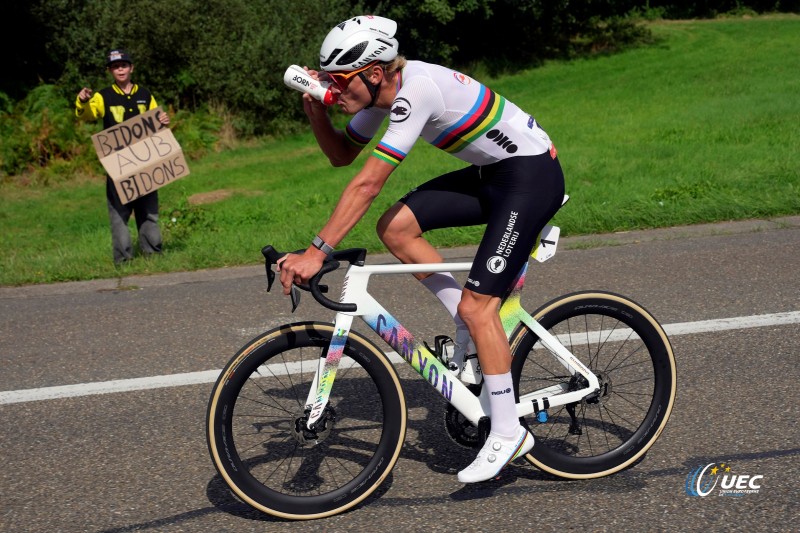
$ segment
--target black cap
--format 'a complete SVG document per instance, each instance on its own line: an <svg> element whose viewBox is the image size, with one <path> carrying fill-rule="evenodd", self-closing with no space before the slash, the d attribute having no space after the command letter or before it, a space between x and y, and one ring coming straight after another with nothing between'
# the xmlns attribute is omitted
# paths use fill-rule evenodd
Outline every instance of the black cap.
<svg viewBox="0 0 800 533"><path fill-rule="evenodd" d="M130 64L133 63L130 56L127 51L120 49L114 49L109 52L107 58L107 66L109 66L115 62L126 62Z"/></svg>

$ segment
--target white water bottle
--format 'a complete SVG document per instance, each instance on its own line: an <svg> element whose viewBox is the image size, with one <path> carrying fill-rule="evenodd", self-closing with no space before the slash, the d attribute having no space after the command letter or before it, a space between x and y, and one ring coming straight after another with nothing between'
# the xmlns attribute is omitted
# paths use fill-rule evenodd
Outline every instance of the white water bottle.
<svg viewBox="0 0 800 533"><path fill-rule="evenodd" d="M284 81L287 86L298 91L308 94L326 105L333 105L337 100L337 96L330 89L331 83L314 79L303 68L296 65L291 65L286 71L284 75Z"/></svg>

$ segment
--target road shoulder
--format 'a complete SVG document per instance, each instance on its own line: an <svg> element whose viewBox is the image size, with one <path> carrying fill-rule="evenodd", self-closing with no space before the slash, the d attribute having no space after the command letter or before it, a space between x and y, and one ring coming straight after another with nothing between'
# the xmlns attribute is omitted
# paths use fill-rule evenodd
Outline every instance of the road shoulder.
<svg viewBox="0 0 800 533"><path fill-rule="evenodd" d="M95 291L113 291L136 290L141 288L203 282L224 279L249 278L264 275L264 265L255 265L141 276L129 276L109 279L13 287L0 287L0 299L23 298L64 294L72 294ZM646 242L775 231L800 227L800 215L768 219L757 219L653 229L567 237L560 240L561 250L582 249L636 244ZM474 256L476 246L467 246L440 250L446 260L462 259ZM370 263L377 264L397 262L392 256L387 254L370 255Z"/></svg>

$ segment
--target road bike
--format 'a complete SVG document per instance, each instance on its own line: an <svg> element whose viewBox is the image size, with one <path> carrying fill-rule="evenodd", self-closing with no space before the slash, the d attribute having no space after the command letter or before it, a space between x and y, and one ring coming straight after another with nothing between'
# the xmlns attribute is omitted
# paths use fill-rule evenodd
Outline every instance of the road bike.
<svg viewBox="0 0 800 533"><path fill-rule="evenodd" d="M236 496L257 510L286 519L311 519L330 516L352 508L375 491L387 477L398 459L407 429L406 399L393 362L405 361L448 402L444 428L460 445L480 449L490 430L488 391L480 385L464 383L450 371L440 342L434 349L415 338L368 291L369 280L375 275L469 271L472 263L404 264L368 265L363 248L333 252L305 288L322 305L336 312L335 322L300 322L281 325L251 340L225 365L210 395L206 424L208 447L215 467ZM512 351L512 374L520 422L532 432L536 442L526 461L560 478L587 479L609 475L636 464L657 440L668 420L676 397L676 368L672 348L662 326L641 306L624 296L602 291L573 292L550 301L531 314L522 307L520 297L528 267L524 266L508 291L499 311ZM321 279L343 262L348 263L339 301L329 299ZM533 256L541 262L554 254L558 230L548 225L540 242ZM350 326L357 316L394 350L388 354ZM263 249L269 289L275 279L272 267L283 254L268 246ZM300 293L292 287L292 306L297 307Z"/></svg>

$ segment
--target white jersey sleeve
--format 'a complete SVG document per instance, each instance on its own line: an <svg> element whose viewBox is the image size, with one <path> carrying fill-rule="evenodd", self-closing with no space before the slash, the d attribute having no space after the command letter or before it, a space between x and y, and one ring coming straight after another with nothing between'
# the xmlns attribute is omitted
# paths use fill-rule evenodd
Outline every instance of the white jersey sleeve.
<svg viewBox="0 0 800 533"><path fill-rule="evenodd" d="M389 124L385 133L380 142L373 151L373 155L395 165L399 164L407 155L428 124L436 121L445 112L445 104L443 96L439 88L431 78L426 76L415 76L405 80L392 105L389 114Z"/></svg>
<svg viewBox="0 0 800 533"><path fill-rule="evenodd" d="M395 166L402 162L420 136L431 144L467 162L477 165L487 165L510 157L542 154L548 151L555 155L555 150L549 137L532 116L484 85L461 73L440 66L417 61L410 61L399 75L397 95L389 110L370 108L357 113L346 129L347 139L363 148L376 133L384 118L389 115L389 124L384 135L373 151L372 155Z"/></svg>

